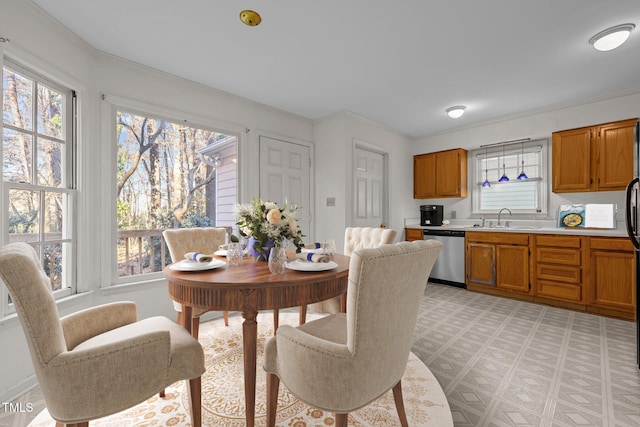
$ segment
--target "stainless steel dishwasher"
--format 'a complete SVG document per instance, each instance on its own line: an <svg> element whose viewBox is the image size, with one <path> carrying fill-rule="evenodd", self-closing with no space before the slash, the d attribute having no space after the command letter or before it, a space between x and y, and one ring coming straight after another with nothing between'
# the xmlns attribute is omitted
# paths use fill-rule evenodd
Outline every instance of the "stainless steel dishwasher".
<svg viewBox="0 0 640 427"><path fill-rule="evenodd" d="M429 281L449 285L466 289L465 276L465 232L460 230L435 229L430 228L423 231L425 241L431 239L436 240L441 242L443 246L440 254L432 270Z"/></svg>

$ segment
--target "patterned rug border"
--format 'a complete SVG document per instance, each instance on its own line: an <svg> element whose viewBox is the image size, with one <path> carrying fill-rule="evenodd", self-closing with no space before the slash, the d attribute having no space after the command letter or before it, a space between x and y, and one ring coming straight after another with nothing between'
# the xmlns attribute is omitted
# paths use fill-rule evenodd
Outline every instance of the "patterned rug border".
<svg viewBox="0 0 640 427"><path fill-rule="evenodd" d="M222 319L213 320L202 324L200 328L200 341L205 350L205 361L207 369L202 381L203 426L244 427L244 391L242 383L242 318L237 315L229 318L229 327L224 326ZM427 426L442 427L453 426L451 412L445 395L437 380L426 366L412 352L402 379L405 408L410 426ZM181 381L167 388L165 398L154 396L132 408L114 415L90 422L90 427L112 427L191 426L185 382ZM311 427L332 426L335 422L332 414L308 406L300 401L281 385L279 397L277 425L284 427ZM399 424L392 393L388 392L370 405L349 415L349 426L364 427L387 427ZM262 367L262 355L265 342L273 336L273 317L270 311L258 315L258 348L256 402L256 427L265 426L265 376ZM49 427L56 424L45 409L30 423L29 427ZM298 313L280 313L280 324L297 325ZM310 314L308 320L321 316Z"/></svg>

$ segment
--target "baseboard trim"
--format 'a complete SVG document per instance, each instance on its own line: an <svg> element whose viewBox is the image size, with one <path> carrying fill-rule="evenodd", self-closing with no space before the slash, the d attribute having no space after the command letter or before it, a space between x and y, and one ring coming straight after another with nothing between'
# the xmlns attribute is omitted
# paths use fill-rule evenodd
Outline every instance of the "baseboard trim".
<svg viewBox="0 0 640 427"><path fill-rule="evenodd" d="M38 381L34 373L23 380L4 391L0 395L0 401L4 403L12 402L14 401L38 385Z"/></svg>

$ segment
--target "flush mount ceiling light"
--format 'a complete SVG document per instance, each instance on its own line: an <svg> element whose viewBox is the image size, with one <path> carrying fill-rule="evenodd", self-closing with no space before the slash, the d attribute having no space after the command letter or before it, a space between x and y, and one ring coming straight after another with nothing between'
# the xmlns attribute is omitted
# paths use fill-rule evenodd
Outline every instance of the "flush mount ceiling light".
<svg viewBox="0 0 640 427"><path fill-rule="evenodd" d="M607 51L615 49L624 43L630 35L631 31L635 28L634 24L629 23L615 26L602 31L594 36L588 42L593 45L596 50L603 51Z"/></svg>
<svg viewBox="0 0 640 427"><path fill-rule="evenodd" d="M453 118L457 118L461 117L464 113L466 109L466 106L455 106L448 108L445 110L449 117Z"/></svg>
<svg viewBox="0 0 640 427"><path fill-rule="evenodd" d="M252 10L243 10L240 14L240 20L245 24L249 26L256 26L260 24L261 22L261 16L256 12Z"/></svg>

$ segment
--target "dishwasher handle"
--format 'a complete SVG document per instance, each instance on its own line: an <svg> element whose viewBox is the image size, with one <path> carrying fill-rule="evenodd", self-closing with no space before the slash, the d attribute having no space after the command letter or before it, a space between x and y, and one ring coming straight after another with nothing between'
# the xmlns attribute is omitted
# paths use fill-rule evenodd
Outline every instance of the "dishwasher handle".
<svg viewBox="0 0 640 427"><path fill-rule="evenodd" d="M423 232L425 239L429 238L429 236L441 236L456 237L460 237L464 238L465 236L465 231L457 230L438 230L424 229Z"/></svg>

